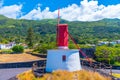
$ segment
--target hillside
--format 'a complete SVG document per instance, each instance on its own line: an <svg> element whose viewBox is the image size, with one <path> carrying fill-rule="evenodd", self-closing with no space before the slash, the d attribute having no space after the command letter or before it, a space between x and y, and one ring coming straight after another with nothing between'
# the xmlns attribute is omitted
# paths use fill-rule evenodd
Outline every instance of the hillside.
<svg viewBox="0 0 120 80"><path fill-rule="evenodd" d="M48 40L49 37L49 41L45 41L47 42L51 41L55 41L55 37L56 29L57 20L55 19L35 20L37 21L29 20L17 20L8 18L1 15L0 16L0 42L2 43L6 43L10 41L23 42L24 42L26 37L27 31L29 27L33 27L37 41L39 41L41 40L40 36L42 37L42 41L47 40ZM120 39L120 20L118 19L103 19L103 20L91 22L87 22L73 21L70 22L65 20L61 20L61 23L67 23L69 26L69 31L71 34L75 39L77 43L85 44L86 43L97 43L97 41L102 40L110 40L108 41Z"/></svg>

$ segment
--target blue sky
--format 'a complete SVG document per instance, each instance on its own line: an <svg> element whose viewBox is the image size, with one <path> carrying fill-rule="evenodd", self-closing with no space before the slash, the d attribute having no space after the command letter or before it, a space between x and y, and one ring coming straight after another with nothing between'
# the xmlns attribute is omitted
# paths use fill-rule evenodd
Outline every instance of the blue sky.
<svg viewBox="0 0 120 80"><path fill-rule="evenodd" d="M56 18L57 16L57 11L58 7L60 8L61 16L61 18L71 21L93 21L100 20L106 18L119 18L120 20L120 0L89 0L0 0L0 14L4 15L10 18L19 19L34 19L32 20L41 19L52 18Z"/></svg>

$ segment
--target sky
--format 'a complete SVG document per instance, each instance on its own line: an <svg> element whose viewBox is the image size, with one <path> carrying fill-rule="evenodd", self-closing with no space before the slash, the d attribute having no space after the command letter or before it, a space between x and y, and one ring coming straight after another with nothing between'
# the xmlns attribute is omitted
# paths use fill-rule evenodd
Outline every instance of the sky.
<svg viewBox="0 0 120 80"><path fill-rule="evenodd" d="M112 19L116 18L120 19L120 0L0 0L0 14L5 16L9 18L18 19L38 20L47 19L53 19L57 18L58 12L58 7L60 11L60 17L63 19L70 21L95 21L100 20L105 18Z"/></svg>

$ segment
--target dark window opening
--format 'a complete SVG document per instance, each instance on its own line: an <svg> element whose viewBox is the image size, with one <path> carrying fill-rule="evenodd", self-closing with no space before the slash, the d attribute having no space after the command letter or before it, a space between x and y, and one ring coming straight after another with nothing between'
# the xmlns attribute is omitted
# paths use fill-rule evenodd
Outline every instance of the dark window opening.
<svg viewBox="0 0 120 80"><path fill-rule="evenodd" d="M66 55L63 55L62 57L62 61L66 61Z"/></svg>

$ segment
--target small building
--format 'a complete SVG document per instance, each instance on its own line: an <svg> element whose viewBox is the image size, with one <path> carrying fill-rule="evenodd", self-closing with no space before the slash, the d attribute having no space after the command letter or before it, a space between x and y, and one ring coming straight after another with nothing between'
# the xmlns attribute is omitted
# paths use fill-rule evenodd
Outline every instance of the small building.
<svg viewBox="0 0 120 80"><path fill-rule="evenodd" d="M0 44L0 49L10 49L17 44L14 43L16 42L11 42L7 44Z"/></svg>
<svg viewBox="0 0 120 80"><path fill-rule="evenodd" d="M108 43L114 45L118 43L114 41Z"/></svg>
<svg viewBox="0 0 120 80"><path fill-rule="evenodd" d="M116 40L116 43L119 44L120 44L120 40Z"/></svg>
<svg viewBox="0 0 120 80"><path fill-rule="evenodd" d="M5 49L6 48L5 44L0 44L0 49Z"/></svg>
<svg viewBox="0 0 120 80"><path fill-rule="evenodd" d="M99 46L108 44L110 42L102 42L102 41L98 44Z"/></svg>

